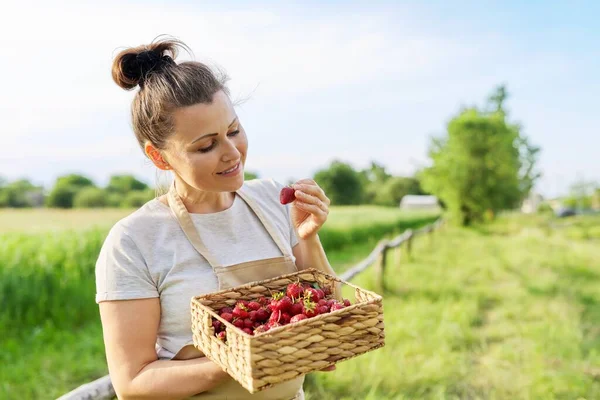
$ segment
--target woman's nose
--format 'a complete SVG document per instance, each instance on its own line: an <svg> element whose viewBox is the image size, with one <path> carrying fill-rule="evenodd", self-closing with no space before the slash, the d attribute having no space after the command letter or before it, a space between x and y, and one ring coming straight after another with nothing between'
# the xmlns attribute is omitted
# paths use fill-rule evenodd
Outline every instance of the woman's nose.
<svg viewBox="0 0 600 400"><path fill-rule="evenodd" d="M227 146L226 150L223 156L223 161L228 161L235 160L240 158L241 154L237 147L236 142L235 140L227 140L226 142Z"/></svg>

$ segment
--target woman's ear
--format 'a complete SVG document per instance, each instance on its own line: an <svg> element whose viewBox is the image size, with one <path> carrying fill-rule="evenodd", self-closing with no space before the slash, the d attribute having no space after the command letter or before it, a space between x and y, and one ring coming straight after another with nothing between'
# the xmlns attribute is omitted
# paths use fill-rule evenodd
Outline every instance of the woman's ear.
<svg viewBox="0 0 600 400"><path fill-rule="evenodd" d="M147 156L153 162L156 167L162 170L168 170L173 169L164 159L160 151L149 142L146 142L144 149Z"/></svg>

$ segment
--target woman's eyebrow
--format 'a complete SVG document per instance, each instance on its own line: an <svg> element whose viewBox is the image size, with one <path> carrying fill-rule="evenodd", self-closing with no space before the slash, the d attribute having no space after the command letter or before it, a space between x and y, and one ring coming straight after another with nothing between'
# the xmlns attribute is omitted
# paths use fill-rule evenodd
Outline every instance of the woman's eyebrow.
<svg viewBox="0 0 600 400"><path fill-rule="evenodd" d="M210 134L205 134L197 138L190 143L191 144L192 144L206 137L212 136L216 136L219 134L217 133L208 133ZM238 121L238 117L235 117L228 127L229 128L230 128Z"/></svg>

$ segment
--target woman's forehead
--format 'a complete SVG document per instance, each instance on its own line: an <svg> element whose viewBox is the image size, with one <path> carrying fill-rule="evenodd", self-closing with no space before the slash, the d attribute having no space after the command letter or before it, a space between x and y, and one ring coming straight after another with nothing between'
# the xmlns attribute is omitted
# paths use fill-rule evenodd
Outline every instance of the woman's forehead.
<svg viewBox="0 0 600 400"><path fill-rule="evenodd" d="M176 135L183 139L194 139L200 135L214 133L219 133L227 130L232 121L236 118L235 111L227 95L222 92L215 93L212 103L200 103L177 109L173 114Z"/></svg>

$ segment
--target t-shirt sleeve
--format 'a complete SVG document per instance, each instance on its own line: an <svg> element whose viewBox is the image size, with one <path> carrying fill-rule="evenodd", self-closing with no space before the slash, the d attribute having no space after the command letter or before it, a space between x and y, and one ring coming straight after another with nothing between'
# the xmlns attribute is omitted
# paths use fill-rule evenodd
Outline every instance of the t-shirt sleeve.
<svg viewBox="0 0 600 400"><path fill-rule="evenodd" d="M292 248L298 244L299 240L295 229L291 219L291 212L292 202L283 206L285 210L286 219L289 226L290 244ZM286 186L281 183L277 181L273 180L276 186L277 190L277 199L279 199L279 191Z"/></svg>
<svg viewBox="0 0 600 400"><path fill-rule="evenodd" d="M160 297L157 288L150 274L146 263L138 247L128 234L118 225L112 228L104 242L95 266L96 284L96 304L104 301L149 298Z"/></svg>

